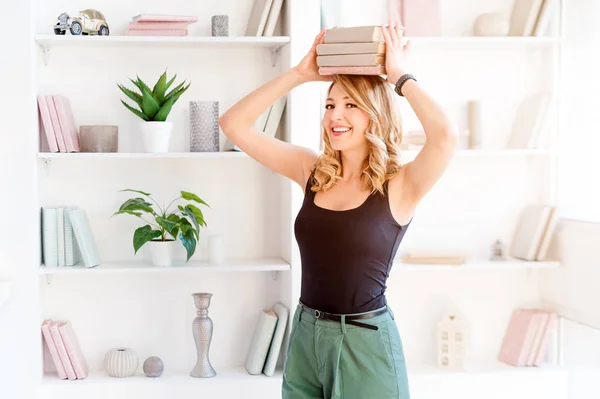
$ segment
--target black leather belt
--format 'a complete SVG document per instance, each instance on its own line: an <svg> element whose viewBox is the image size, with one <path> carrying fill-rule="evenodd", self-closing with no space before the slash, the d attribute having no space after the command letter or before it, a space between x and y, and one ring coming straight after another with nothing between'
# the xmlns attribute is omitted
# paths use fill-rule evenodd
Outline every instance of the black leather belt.
<svg viewBox="0 0 600 399"><path fill-rule="evenodd" d="M355 321L361 319L368 319L383 314L388 311L387 306L383 308L375 311L357 315L346 315L345 318L346 323L360 327L362 327L374 330L378 330L377 326L372 325ZM298 303L302 308L305 311L312 314L315 318L320 319L336 321L341 322L342 318L341 315L329 313L313 309L300 302Z"/></svg>

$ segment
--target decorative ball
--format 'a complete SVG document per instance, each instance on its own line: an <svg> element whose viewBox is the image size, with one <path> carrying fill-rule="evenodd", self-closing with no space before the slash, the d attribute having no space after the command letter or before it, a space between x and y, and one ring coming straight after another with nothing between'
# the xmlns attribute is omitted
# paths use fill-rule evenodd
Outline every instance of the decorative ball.
<svg viewBox="0 0 600 399"><path fill-rule="evenodd" d="M112 377L121 378L133 376L138 367L139 363L137 354L131 348L113 348L105 354L104 364L106 372Z"/></svg>
<svg viewBox="0 0 600 399"><path fill-rule="evenodd" d="M143 364L143 368L144 374L148 377L154 378L159 377L162 375L164 368L163 362L159 357L155 356L150 356L145 360Z"/></svg>
<svg viewBox="0 0 600 399"><path fill-rule="evenodd" d="M475 36L507 36L509 32L510 28L510 24L508 19L504 15L500 13L487 13L479 16L475 21L473 28L473 32Z"/></svg>

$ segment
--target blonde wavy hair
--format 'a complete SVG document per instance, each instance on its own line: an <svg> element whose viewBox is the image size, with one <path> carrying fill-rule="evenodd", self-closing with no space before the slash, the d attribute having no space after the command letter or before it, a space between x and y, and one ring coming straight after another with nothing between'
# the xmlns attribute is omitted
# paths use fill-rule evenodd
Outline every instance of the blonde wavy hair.
<svg viewBox="0 0 600 399"><path fill-rule="evenodd" d="M394 93L385 79L377 75L334 75L332 83L328 89L328 95L335 84L340 85L359 108L369 116L370 121L365 134L369 147L369 154L364 162L361 176L364 186L372 192L384 193L384 183L396 175L400 168L400 147L402 136L400 118L394 108ZM322 138L324 142L324 151L315 164L313 184L310 189L314 192L325 191L333 186L341 177L343 171L340 152L332 148L327 130L323 125L322 132Z"/></svg>

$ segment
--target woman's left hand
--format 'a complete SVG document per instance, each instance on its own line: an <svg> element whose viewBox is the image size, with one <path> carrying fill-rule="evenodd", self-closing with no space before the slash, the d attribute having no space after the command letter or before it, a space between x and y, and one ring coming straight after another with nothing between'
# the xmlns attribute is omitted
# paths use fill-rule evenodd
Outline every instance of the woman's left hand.
<svg viewBox="0 0 600 399"><path fill-rule="evenodd" d="M398 24L390 21L388 26L382 26L382 29L385 40L386 48L386 61L385 65L387 74L387 81L394 85L405 72L405 59L408 46L408 43L403 44L402 40L403 32L403 28Z"/></svg>

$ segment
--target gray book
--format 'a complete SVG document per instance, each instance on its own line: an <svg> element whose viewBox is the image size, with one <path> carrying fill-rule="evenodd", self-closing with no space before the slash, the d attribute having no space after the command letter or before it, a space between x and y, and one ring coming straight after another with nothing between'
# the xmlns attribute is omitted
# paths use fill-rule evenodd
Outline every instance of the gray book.
<svg viewBox="0 0 600 399"><path fill-rule="evenodd" d="M261 374L266 360L273 336L278 320L277 314L271 310L262 310L259 315L245 363L245 367L248 373L252 375L257 375Z"/></svg>
<svg viewBox="0 0 600 399"><path fill-rule="evenodd" d="M326 43L318 44L316 48L317 55L327 55L350 54L357 54L376 53L385 54L385 43L381 42L366 42L364 43Z"/></svg>
<svg viewBox="0 0 600 399"><path fill-rule="evenodd" d="M349 54L347 55L327 55L317 56L317 66L370 66L385 65L385 55L381 54Z"/></svg>

